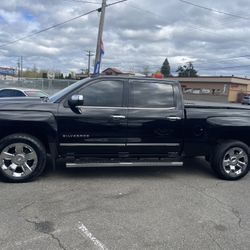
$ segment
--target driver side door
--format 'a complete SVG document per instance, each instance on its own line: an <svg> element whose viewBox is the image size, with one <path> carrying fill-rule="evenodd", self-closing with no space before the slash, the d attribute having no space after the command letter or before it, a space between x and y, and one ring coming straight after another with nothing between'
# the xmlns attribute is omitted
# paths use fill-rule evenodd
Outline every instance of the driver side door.
<svg viewBox="0 0 250 250"><path fill-rule="evenodd" d="M126 82L122 80L104 79L106 80L96 80L92 81L76 91L70 94L63 103L60 104L58 115L58 125L60 149L62 155L93 157L117 157L121 152L125 151L127 128L127 110L125 100L125 86ZM81 112L76 112L69 107L67 103L68 98L74 94L83 95L84 105L76 108Z"/></svg>

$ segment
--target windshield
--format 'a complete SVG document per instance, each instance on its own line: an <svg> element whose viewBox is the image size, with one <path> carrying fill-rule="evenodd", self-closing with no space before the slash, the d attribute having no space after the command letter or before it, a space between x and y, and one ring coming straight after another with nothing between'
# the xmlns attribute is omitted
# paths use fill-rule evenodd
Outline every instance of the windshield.
<svg viewBox="0 0 250 250"><path fill-rule="evenodd" d="M26 95L30 97L48 97L48 94L44 92L40 91L25 91Z"/></svg>
<svg viewBox="0 0 250 250"><path fill-rule="evenodd" d="M91 78L85 78L85 79L78 81L72 84L58 92L51 96L49 99L50 102L56 102L60 99L65 95L70 92L82 85L90 79Z"/></svg>

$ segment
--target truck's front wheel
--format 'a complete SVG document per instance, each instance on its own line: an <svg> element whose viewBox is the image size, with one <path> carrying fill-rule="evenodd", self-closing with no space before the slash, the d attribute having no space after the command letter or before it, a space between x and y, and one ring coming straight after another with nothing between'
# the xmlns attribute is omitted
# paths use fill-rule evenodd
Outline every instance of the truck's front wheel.
<svg viewBox="0 0 250 250"><path fill-rule="evenodd" d="M227 180L237 180L243 177L249 172L250 164L250 150L248 146L244 143L239 141L228 141L230 142L225 142L218 145L215 149L215 151L211 160L211 164L212 168L220 178Z"/></svg>
<svg viewBox="0 0 250 250"><path fill-rule="evenodd" d="M3 138L0 142L0 173L5 180L11 182L26 182L34 179L40 175L43 171L45 167L46 161L46 151L42 143L36 138L30 135L26 134L13 134Z"/></svg>

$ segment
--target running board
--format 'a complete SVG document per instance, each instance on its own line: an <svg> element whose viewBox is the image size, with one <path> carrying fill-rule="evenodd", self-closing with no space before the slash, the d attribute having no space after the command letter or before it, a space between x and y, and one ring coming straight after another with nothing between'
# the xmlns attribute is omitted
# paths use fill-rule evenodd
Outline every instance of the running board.
<svg viewBox="0 0 250 250"><path fill-rule="evenodd" d="M96 163L92 162L90 163L86 163L82 162L84 163L66 163L66 167L69 168L73 168L92 167L133 167L149 167L168 166L183 166L183 162L117 162L115 163L111 162L99 163L101 162Z"/></svg>

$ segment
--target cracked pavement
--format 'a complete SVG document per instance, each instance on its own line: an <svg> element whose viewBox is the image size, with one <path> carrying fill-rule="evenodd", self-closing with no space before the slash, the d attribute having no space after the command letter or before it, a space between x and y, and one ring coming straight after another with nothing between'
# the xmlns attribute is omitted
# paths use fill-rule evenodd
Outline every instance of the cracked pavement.
<svg viewBox="0 0 250 250"><path fill-rule="evenodd" d="M102 245L109 249L214 249L250 249L250 198L249 194L250 186L250 173L240 181L232 182L217 179L207 163L200 158L186 160L184 167L128 168L59 169L55 172L48 172L35 182L20 184L12 184L0 182L0 197L1 201L0 212L0 240L1 250L43 250L47 249L58 250L102 249ZM87 234L82 233L79 229L79 221L86 227Z"/></svg>

